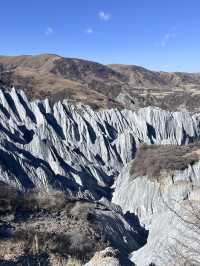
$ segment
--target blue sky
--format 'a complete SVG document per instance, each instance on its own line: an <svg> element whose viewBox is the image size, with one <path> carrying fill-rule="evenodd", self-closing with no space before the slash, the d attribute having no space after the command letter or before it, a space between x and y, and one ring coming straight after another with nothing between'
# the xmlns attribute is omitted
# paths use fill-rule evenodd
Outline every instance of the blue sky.
<svg viewBox="0 0 200 266"><path fill-rule="evenodd" d="M7 0L1 2L0 11L0 54L9 55L51 53L62 55L68 57L75 57L87 59L100 62L105 64L114 63L134 64L157 70L177 71L200 72L200 0L84 0Z"/></svg>

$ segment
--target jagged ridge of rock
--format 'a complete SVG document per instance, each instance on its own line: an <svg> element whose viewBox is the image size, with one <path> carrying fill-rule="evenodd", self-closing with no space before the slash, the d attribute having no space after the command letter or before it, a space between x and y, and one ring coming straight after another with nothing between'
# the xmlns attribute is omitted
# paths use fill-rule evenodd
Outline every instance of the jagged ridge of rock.
<svg viewBox="0 0 200 266"><path fill-rule="evenodd" d="M0 56L0 84L9 87L13 86L24 90L29 99L45 99L47 96L53 103L65 97L70 99L74 102L80 102L88 104L94 108L102 109L117 107L117 108L136 109L151 105L160 107L166 110L182 110L199 111L200 99L199 88L200 90L200 74L184 73L172 73L151 71L144 68L132 65L105 65L85 60L69 58L65 58L57 55L47 54L32 56Z"/></svg>
<svg viewBox="0 0 200 266"><path fill-rule="evenodd" d="M105 207L110 205L114 215L118 214L117 207L109 203L114 190L112 201L121 206L124 213L129 212L129 218L133 223L133 212L137 215L145 226L150 230L147 244L144 248L133 254L133 261L142 266L152 262L152 255L154 243L159 243L155 237L158 233L156 224L160 224L160 228L164 228L170 225L170 216L167 208L162 199L173 208L171 197L180 203L196 192L199 184L199 160L190 165L190 161L184 168L171 173L164 174L165 178L162 181L162 193L160 193L161 186L157 179L152 181L148 176L133 176L129 174L129 168L125 167L133 159L138 148L142 143L162 145L166 144L183 145L198 140L200 135L200 115L186 112L176 112L164 111L155 107L142 108L137 111L112 109L108 110L96 111L89 107L80 103L75 105L66 99L51 105L48 100L40 100L28 101L24 92L13 88L9 91L2 88L0 94L0 181L23 191L35 188L44 191L51 191L51 189L62 189L72 198L92 200L100 200ZM100 213L98 218L104 226L111 219L109 215ZM114 218L118 224L123 217L120 212L120 219ZM165 230L163 234L163 240L170 231ZM126 243L127 239L120 239L119 243ZM165 219L156 218L156 215L162 215ZM119 229L113 226L111 232ZM142 256L146 256L146 260L141 261ZM121 227L119 231L125 234ZM158 265L164 265L158 260ZM163 219L167 224L162 225ZM109 225L105 228L111 229ZM137 225L133 224L133 229ZM133 251L130 247L129 252Z"/></svg>
<svg viewBox="0 0 200 266"><path fill-rule="evenodd" d="M115 109L100 111L93 111L90 107L82 105L74 105L66 100L60 101L51 106L48 100L36 100L32 102L28 101L23 91L17 91L13 88L10 92L4 90L0 90L0 115L1 119L0 124L0 180L15 186L23 190L35 187L47 190L49 187L60 188L74 192L83 191L86 197L99 197L104 196L108 198L111 196L111 186L121 170L128 162L134 158L135 152L140 143L154 144L184 144L189 142L198 138L200 134L199 127L200 118L198 114L193 115L179 112L175 113L163 111L157 108L150 107L141 109L137 112L126 110L120 111Z"/></svg>

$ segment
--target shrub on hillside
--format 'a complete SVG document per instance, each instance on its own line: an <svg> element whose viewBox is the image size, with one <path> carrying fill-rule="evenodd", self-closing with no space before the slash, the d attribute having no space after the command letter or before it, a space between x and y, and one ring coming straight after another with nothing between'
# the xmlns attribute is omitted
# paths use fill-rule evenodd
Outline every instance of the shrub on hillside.
<svg viewBox="0 0 200 266"><path fill-rule="evenodd" d="M200 142L183 146L169 145L145 145L147 144L141 146L136 153L136 156L132 163L130 171L130 175L141 176L148 175L149 178L159 178L162 171L182 170L193 164L200 159L198 152L200 149Z"/></svg>
<svg viewBox="0 0 200 266"><path fill-rule="evenodd" d="M64 192L60 191L43 192L39 191L35 191L33 190L25 193L21 193L19 192L14 188L10 186L3 183L1 183L0 186L0 213L11 212L20 211L20 210L33 212L41 210L47 210L51 211L56 210L60 210L64 208L68 203L68 201Z"/></svg>
<svg viewBox="0 0 200 266"><path fill-rule="evenodd" d="M88 260L95 254L95 252L103 249L107 247L108 243L105 243L102 241L95 242L95 240L91 234L91 236L87 235L83 232L76 230L74 230L68 233L63 234L44 232L40 232L33 230L28 230L21 230L16 232L13 240L16 242L22 241L25 242L25 246L26 248L25 253L31 255L46 253L47 254L53 254L62 258L62 257L67 259L72 258L83 261Z"/></svg>

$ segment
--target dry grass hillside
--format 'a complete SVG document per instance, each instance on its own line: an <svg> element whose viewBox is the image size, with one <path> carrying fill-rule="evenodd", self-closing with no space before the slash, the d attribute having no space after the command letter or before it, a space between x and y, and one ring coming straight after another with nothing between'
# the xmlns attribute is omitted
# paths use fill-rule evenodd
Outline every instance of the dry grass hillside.
<svg viewBox="0 0 200 266"><path fill-rule="evenodd" d="M130 227L126 228L124 224L125 220L121 221L122 217L118 212L115 212L107 206L98 202L69 197L64 192L52 190L47 192L32 190L23 193L18 191L5 183L0 182L0 265L41 265L58 266L69 265L67 266L83 265L91 259L97 251L101 251L108 247L112 247L120 250L123 255L142 246L146 240L146 236L143 236L138 227L138 231L130 230ZM127 237L127 242L123 241L123 237Z"/></svg>
<svg viewBox="0 0 200 266"><path fill-rule="evenodd" d="M90 202L84 201L71 200L67 199L64 193L59 191L52 191L51 193L31 192L24 194L20 194L14 189L1 183L0 190L0 265L82 265L92 257L96 251L99 251L110 245L106 238L98 228L91 220L92 212L94 208L102 208L104 207Z"/></svg>
<svg viewBox="0 0 200 266"><path fill-rule="evenodd" d="M136 176L142 176L146 175L153 180L154 179L159 180L163 171L167 172L177 170L182 170L193 164L199 160L200 160L200 142L187 145L182 146L168 145L142 145L136 153L136 156L131 165L130 174Z"/></svg>
<svg viewBox="0 0 200 266"><path fill-rule="evenodd" d="M64 98L68 98L75 101L80 101L92 105L93 107L98 106L103 107L108 106L113 107L121 105L114 100L114 95L119 93L126 79L123 75L103 65L87 61L86 60L72 59L65 58L55 55L43 54L45 55L34 56L0 57L0 80L1 84L9 87L14 85L17 88L23 89L30 99L49 97L53 102Z"/></svg>
<svg viewBox="0 0 200 266"><path fill-rule="evenodd" d="M121 65L118 64L114 65L109 65L109 67L118 72L124 75L128 78L128 82L129 86L128 93L129 97L137 103L139 100L139 105L142 106L154 105L163 108L163 109L175 111L180 110L199 111L200 97L200 73L186 73L176 72L172 73L166 72L161 72L151 71L147 69L140 67L132 65Z"/></svg>
<svg viewBox="0 0 200 266"><path fill-rule="evenodd" d="M150 105L158 106L165 109L199 111L200 101L200 74L178 73L157 72L148 70L144 68L132 65L105 65L85 60L69 58L65 58L57 55L47 54L33 56L17 56L13 57L5 56L0 56L0 86L9 87L13 85L18 88L23 89L31 99L48 97L52 102L65 98L71 99L72 101L85 103L90 105L94 108L124 108L133 109Z"/></svg>

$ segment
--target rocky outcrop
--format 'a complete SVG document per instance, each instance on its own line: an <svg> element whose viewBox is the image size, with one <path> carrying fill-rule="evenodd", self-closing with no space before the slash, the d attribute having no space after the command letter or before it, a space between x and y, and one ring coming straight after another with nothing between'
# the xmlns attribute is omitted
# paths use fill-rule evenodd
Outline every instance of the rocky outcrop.
<svg viewBox="0 0 200 266"><path fill-rule="evenodd" d="M151 222L153 215L169 210L169 208L173 209L175 204L184 200L192 198L194 194L197 201L198 199L198 189L200 182L199 176L200 166L200 162L198 162L193 165L189 165L185 170L174 171L170 173L164 172L162 174L162 180L158 181L156 180L152 180L147 176L132 176L129 174L130 166L123 170L116 183L115 191L113 195L112 201L122 207L123 211L125 212L129 211L138 215L142 223L147 225L152 223Z"/></svg>
<svg viewBox="0 0 200 266"><path fill-rule="evenodd" d="M121 266L121 264L119 260L119 251L117 250L115 250L111 247L109 247L104 250L95 254L95 255L91 260L91 261L84 265L87 266Z"/></svg>
<svg viewBox="0 0 200 266"><path fill-rule="evenodd" d="M184 144L189 142L198 138L200 134L199 127L200 118L198 114L193 115L179 112L175 113L163 111L158 108L148 107L135 112L127 110L120 111L116 109L101 111L94 111L89 107L81 104L77 105L72 104L66 100L60 101L51 106L48 100L42 101L38 100L31 102L28 101L23 91L17 91L13 88L10 93L0 89L0 115L1 119L0 124L0 180L15 186L23 190L36 187L47 190L50 187L61 188L70 192L82 193L86 197L111 197L111 186L124 166L134 158L135 152L140 143L155 144Z"/></svg>
<svg viewBox="0 0 200 266"><path fill-rule="evenodd" d="M153 263L158 266L171 265L184 265L185 261L192 262L194 256L200 262L199 254L195 251L198 245L199 232L199 221L197 218L199 214L199 192L200 180L199 176L200 166L200 161L196 159L197 161L184 167L185 169L180 170L170 169L161 169L160 176L138 176L133 174L131 170L132 166L132 162L123 170L115 184L115 191L113 195L112 201L116 204L120 205L124 213L132 213L136 214L141 222L149 232L147 243L144 247L137 251L132 253L132 261L140 266L147 266ZM159 152L157 159L159 161ZM166 161L168 155L166 155Z"/></svg>
<svg viewBox="0 0 200 266"><path fill-rule="evenodd" d="M164 266L173 265L171 266L195 265L199 265L200 261L199 248L200 248L199 237L200 232L199 227L200 222L198 217L199 213L199 201L195 202L185 200L182 202L179 201L173 209L160 212L153 216L151 225L149 228L149 232L147 244L143 247L137 251L132 253L131 260L135 262L136 265L143 266L148 266L152 263L153 265Z"/></svg>
<svg viewBox="0 0 200 266"><path fill-rule="evenodd" d="M152 180L148 175L133 175L134 171L130 171L138 147L145 142L148 146L154 144L161 145L165 144L184 145L200 139L200 117L198 113L164 111L155 107L142 108L137 111L112 109L99 111L95 111L88 106L81 103L74 105L69 100L63 99L52 105L48 99L29 101L24 92L13 88L9 91L2 88L0 92L0 181L18 189L23 192L32 189L49 192L53 189L63 190L70 199L83 199L87 201L104 205L104 209L93 210L90 220L95 215L95 221L99 221L98 228L103 231L103 235L110 239L113 246L126 255L133 252L132 261L140 266L156 263L163 266L160 260L155 260L155 254L162 254L163 250L156 249L156 245L166 241L166 248L169 242L165 239L172 233L172 221L176 221L171 210L176 210L176 203L181 204L191 199L198 201L199 187L199 160L196 159L199 155L199 149L191 149L195 154L195 160L186 160L187 164L171 171L160 171L161 178ZM145 243L146 233L141 227L140 222L150 231L146 246L138 251L132 252ZM45 214L42 218L48 226L47 231L52 229ZM158 239L160 227L162 231L162 238ZM58 213L59 221L63 219L62 214ZM35 218L33 216L29 222L29 226ZM181 154L181 159L185 158L185 154ZM172 167L170 162L167 168ZM139 216L140 221L136 221Z"/></svg>

